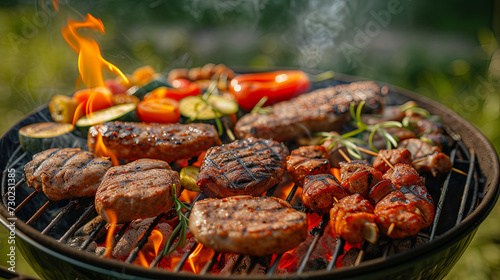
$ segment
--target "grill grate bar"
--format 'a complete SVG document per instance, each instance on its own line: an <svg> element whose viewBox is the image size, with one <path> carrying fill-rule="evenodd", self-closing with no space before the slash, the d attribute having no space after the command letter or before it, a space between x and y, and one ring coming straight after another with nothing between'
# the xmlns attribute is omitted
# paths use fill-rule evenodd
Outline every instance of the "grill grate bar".
<svg viewBox="0 0 500 280"><path fill-rule="evenodd" d="M147 242L149 237L156 226L164 214L161 214L156 217L148 228L144 233L142 237L137 244L130 253L125 262L130 264L131 263L136 259L139 252L142 248Z"/></svg>
<svg viewBox="0 0 500 280"><path fill-rule="evenodd" d="M94 209L94 202L92 201L88 207L87 205L87 207L83 213L77 220L76 222L72 224L72 225L58 241L58 242L62 243L66 243L70 236L74 235L73 234L82 223Z"/></svg>
<svg viewBox="0 0 500 280"><path fill-rule="evenodd" d="M76 207L76 205L80 203L81 202L77 199L73 199L63 208L60 211L54 219L46 226L44 230L41 231L42 234L47 234L49 230L53 228L60 220L72 210Z"/></svg>
<svg viewBox="0 0 500 280"><path fill-rule="evenodd" d="M30 201L36 196L39 192L35 190L29 195L15 208L14 212L17 213Z"/></svg>
<svg viewBox="0 0 500 280"><path fill-rule="evenodd" d="M27 225L31 225L35 223L42 214L52 205L53 201L49 200L26 222Z"/></svg>
<svg viewBox="0 0 500 280"><path fill-rule="evenodd" d="M218 258L222 253L215 253L213 257L208 261L200 272L200 275L204 275L208 273L212 268Z"/></svg>
<svg viewBox="0 0 500 280"><path fill-rule="evenodd" d="M341 255L341 250L343 251L345 245L345 241L343 238L337 237L337 243L334 252L330 261L327 267L327 271L330 271L335 268L335 264L337 260Z"/></svg>
<svg viewBox="0 0 500 280"><path fill-rule="evenodd" d="M354 265L354 266L358 266L362 261L368 246L368 242L363 242L362 246L361 247L355 262Z"/></svg>
<svg viewBox="0 0 500 280"><path fill-rule="evenodd" d="M107 223L105 220L102 220L97 227L96 226L92 232L91 232L89 236L82 245L81 244L80 250L85 250L95 238L97 235L101 230Z"/></svg>
<svg viewBox="0 0 500 280"><path fill-rule="evenodd" d="M130 223L131 222L126 222L126 223L122 225L122 226L115 235L112 241L111 247L106 249L105 255L107 256L112 254L112 252L118 242L123 236L127 228L129 227Z"/></svg>
<svg viewBox="0 0 500 280"><path fill-rule="evenodd" d="M442 211L446 197L451 177L453 171L449 171L449 172L443 186L439 201L435 213L434 221L432 225L431 233L429 239L429 241L434 239ZM457 149L456 146L450 153L450 159L453 167L453 165Z"/></svg>
<svg viewBox="0 0 500 280"><path fill-rule="evenodd" d="M328 215L324 215L318 226L311 230L314 230L314 237L310 245L309 246L307 251L297 271L297 274L301 274L304 270L307 264L312 253L316 247L317 243L321 237L324 233L324 228L325 230L327 223L328 225L328 219L324 219Z"/></svg>
<svg viewBox="0 0 500 280"><path fill-rule="evenodd" d="M178 262L173 271L174 272L176 273L180 271L184 265L188 258L190 254L194 251L198 244L199 243L195 243L197 242L193 243L188 252L184 253L180 261Z"/></svg>
<svg viewBox="0 0 500 280"><path fill-rule="evenodd" d="M475 154L474 150L471 149L470 154L471 155L470 160L467 178L463 193L462 199L459 212L457 218L456 224L458 224L462 221L465 210L466 205L469 192L471 186L472 178L475 177L474 167L475 165Z"/></svg>

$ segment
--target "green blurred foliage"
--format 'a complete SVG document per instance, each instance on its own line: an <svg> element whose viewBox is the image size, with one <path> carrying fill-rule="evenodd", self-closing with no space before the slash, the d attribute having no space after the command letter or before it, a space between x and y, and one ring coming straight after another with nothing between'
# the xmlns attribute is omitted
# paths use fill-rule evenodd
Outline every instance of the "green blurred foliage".
<svg viewBox="0 0 500 280"><path fill-rule="evenodd" d="M152 65L157 71L165 73L172 68L200 66L209 62L226 64L230 66L315 68L351 74L394 84L430 97L446 105L477 126L500 151L500 53L495 26L500 20L498 5L491 0L446 2L442 1L402 1L393 14L389 4L396 1L317 1L269 0L181 1L154 0L140 1L59 1L60 13L53 10L52 1L11 0L0 2L0 34L1 38L0 89L0 131L4 131L36 107L46 104L56 94L73 94L77 77L77 56L64 41L60 32L69 17L80 21L88 12L102 20L106 29L106 34L92 34L100 44L103 57L128 74L142 65ZM469 249L447 278L452 279L500 279L500 214L500 208L496 207L493 214L484 222ZM378 18L381 14L390 16L386 20ZM24 265L22 272L32 274ZM2 258L5 252L0 248Z"/></svg>

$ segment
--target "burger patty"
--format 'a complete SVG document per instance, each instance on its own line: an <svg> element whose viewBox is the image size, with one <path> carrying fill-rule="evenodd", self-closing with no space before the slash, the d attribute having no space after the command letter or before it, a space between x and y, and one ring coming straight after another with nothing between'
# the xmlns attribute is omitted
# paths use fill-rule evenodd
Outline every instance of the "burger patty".
<svg viewBox="0 0 500 280"><path fill-rule="evenodd" d="M364 113L377 113L381 111L383 106L383 99L379 86L371 82L357 82L349 84L345 84L319 89L299 96L288 101L279 102L270 107L272 112L268 114L250 113L244 116L236 123L235 132L239 138L258 137L267 139L271 138L277 141L281 141L293 139L303 136L310 135L315 132L324 131L340 130L342 126L350 117L349 110L352 101L357 105L362 101L366 101L364 108Z"/></svg>
<svg viewBox="0 0 500 280"><path fill-rule="evenodd" d="M217 251L224 252L230 252L255 256L262 256L282 253L296 247L306 238L308 225L306 214L295 210L284 200L274 197L235 196L221 199L207 199L196 202L193 207L189 219L189 227L197 241Z"/></svg>
<svg viewBox="0 0 500 280"><path fill-rule="evenodd" d="M94 152L99 132L101 133L103 139L103 143L118 159L133 160L144 158L158 159L170 162L181 159L185 159L197 156L209 148L221 144L217 131L212 125L199 123L185 124L179 124L137 123L116 121L93 126L89 129L88 140L88 149Z"/></svg>
<svg viewBox="0 0 500 280"><path fill-rule="evenodd" d="M111 222L122 223L141 218L154 217L170 209L174 204L173 196L174 196L173 186L175 183L177 191L180 189L180 183L179 174L171 169L168 163L160 160L146 159L141 159L125 165L117 166L110 168L106 173L97 191L95 198L95 206L96 210L106 221Z"/></svg>
<svg viewBox="0 0 500 280"><path fill-rule="evenodd" d="M24 168L27 185L34 188L39 192L43 191L50 200L59 200L80 197L94 196L101 181L105 173L112 165L111 161L106 158L95 157L94 154L87 151L82 151L78 148L56 148L43 151L35 155L31 161L26 164Z"/></svg>
<svg viewBox="0 0 500 280"><path fill-rule="evenodd" d="M275 141L252 138L240 140L224 145L210 148L207 152L200 168L200 172L197 179L197 184L202 192L211 197L216 197L220 198L237 195L247 195L258 196L280 182L285 170L285 160L288 154L288 148L281 143Z"/></svg>

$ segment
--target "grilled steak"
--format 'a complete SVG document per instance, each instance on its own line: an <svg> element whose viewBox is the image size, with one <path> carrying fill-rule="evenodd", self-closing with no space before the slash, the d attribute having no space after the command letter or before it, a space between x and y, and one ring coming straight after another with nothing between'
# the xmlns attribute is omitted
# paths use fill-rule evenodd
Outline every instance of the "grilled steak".
<svg viewBox="0 0 500 280"><path fill-rule="evenodd" d="M33 160L27 163L24 168L27 185L39 191L43 191L50 200L57 200L68 199L77 197L94 196L101 181L103 176L111 166L111 161L105 158L96 157L91 153L86 151L82 151L78 148L66 148L62 149L56 148L43 151L33 156Z"/></svg>
<svg viewBox="0 0 500 280"><path fill-rule="evenodd" d="M133 160L143 158L160 159L168 162L197 156L202 152L213 146L222 144L214 127L208 124L195 123L191 124L177 124L138 123L118 122L109 122L91 127L88 136L88 145L91 152L95 149L98 133L99 131L103 137L103 144L115 155L120 159Z"/></svg>
<svg viewBox="0 0 500 280"><path fill-rule="evenodd" d="M311 175L305 177L304 186L302 193L302 203L304 207L314 212L322 214L327 213L332 207L335 202L348 195L348 194L341 186L337 179L332 174L321 174L319 175Z"/></svg>
<svg viewBox="0 0 500 280"><path fill-rule="evenodd" d="M313 145L311 146L303 146L291 152L291 155L287 157L286 163L287 171L292 181L301 186L304 184L304 178L309 175L320 174L324 174L329 173L330 169L330 164L328 158L329 156L327 150L323 146Z"/></svg>
<svg viewBox="0 0 500 280"><path fill-rule="evenodd" d="M207 152L200 168L200 172L197 180L197 184L202 192L211 197L217 197L221 198L236 195L246 195L259 196L273 186L279 183L284 173L285 163L285 159L288 155L288 151L287 147L280 143L270 140L265 140L253 138L242 140L238 140L229 144L210 148Z"/></svg>
<svg viewBox="0 0 500 280"><path fill-rule="evenodd" d="M244 116L236 123L235 129L236 135L240 138L246 138L250 136L264 138L271 138L277 141L289 140L302 136L310 135L315 132L322 131L326 131L339 130L342 126L350 117L349 110L351 102L355 102L356 105L365 100L364 111L368 113L378 113L382 108L383 99L380 91L380 87L373 82L355 82L357 83L345 84L316 90L309 93L303 94L291 100L280 102L270 107L273 113L267 114L251 113Z"/></svg>
<svg viewBox="0 0 500 280"><path fill-rule="evenodd" d="M173 195L174 197L173 187L174 183L180 190L180 183L179 174L171 169L168 163L160 160L146 159L141 159L125 165L112 167L106 173L97 191L95 198L95 206L96 210L106 221L110 222L114 221L112 215L116 215L116 223L122 223L136 219L156 216L170 209L174 204Z"/></svg>
<svg viewBox="0 0 500 280"><path fill-rule="evenodd" d="M189 227L197 241L217 251L224 252L231 252L248 255L261 256L277 253L282 253L295 247L306 238L308 225L306 214L295 210L284 200L274 197L235 196L221 199L207 199L196 202L189 217Z"/></svg>

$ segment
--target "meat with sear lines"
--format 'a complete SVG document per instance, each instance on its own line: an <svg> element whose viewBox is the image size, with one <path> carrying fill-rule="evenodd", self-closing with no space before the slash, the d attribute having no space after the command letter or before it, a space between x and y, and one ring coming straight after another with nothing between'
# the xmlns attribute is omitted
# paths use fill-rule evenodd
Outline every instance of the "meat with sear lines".
<svg viewBox="0 0 500 280"><path fill-rule="evenodd" d="M143 158L158 159L170 162L182 159L186 159L197 156L210 147L221 144L217 131L212 125L199 123L182 124L137 123L116 121L94 126L89 129L88 140L89 150L94 151L99 131L103 139L103 143L117 158L131 161Z"/></svg>
<svg viewBox="0 0 500 280"><path fill-rule="evenodd" d="M307 237L307 217L305 213L295 210L284 200L274 197L233 196L227 198L217 199L211 198L202 200L195 203L189 218L189 227L197 241L217 251L224 252L230 252L255 256L262 256L282 253L296 247Z"/></svg>
<svg viewBox="0 0 500 280"><path fill-rule="evenodd" d="M78 148L56 148L47 150L34 155L33 160L27 163L24 168L27 185L39 191L43 191L50 200L58 200L82 197L94 196L101 181L105 173L112 165L111 161L106 158L95 157L94 154L87 151L82 151Z"/></svg>
<svg viewBox="0 0 500 280"><path fill-rule="evenodd" d="M151 159L142 159L123 165L110 168L106 173L97 191L95 198L95 207L97 212L108 222L113 222L112 215L116 215L116 223L122 223L141 218L154 217L170 209L174 204L173 195L174 197L173 184L177 186L176 190L180 190L180 183L179 174L171 169L168 163L164 161Z"/></svg>
<svg viewBox="0 0 500 280"><path fill-rule="evenodd" d="M373 82L357 82L349 84L345 84L319 89L299 96L288 101L280 102L271 106L272 113L268 114L251 113L244 116L236 123L235 132L238 138L257 137L268 139L271 138L277 141L291 140L303 136L310 135L315 132L324 131L340 130L342 126L350 118L349 108L352 101L357 105L362 101L366 102L362 110L366 113L378 113L382 110L383 104L383 98L380 87ZM386 88L383 88L382 92L386 92Z"/></svg>
<svg viewBox="0 0 500 280"><path fill-rule="evenodd" d="M237 195L249 195L258 196L280 182L285 170L285 160L289 152L286 146L276 141L253 138L240 140L224 145L210 148L207 152L200 168L200 172L197 180L197 184L202 192L211 197L216 197L220 198Z"/></svg>

